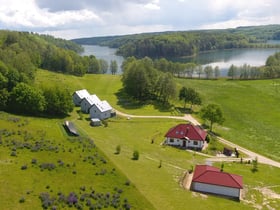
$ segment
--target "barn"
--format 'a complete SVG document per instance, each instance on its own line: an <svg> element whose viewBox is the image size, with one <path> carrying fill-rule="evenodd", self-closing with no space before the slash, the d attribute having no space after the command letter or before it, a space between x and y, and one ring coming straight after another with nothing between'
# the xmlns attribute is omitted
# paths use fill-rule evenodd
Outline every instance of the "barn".
<svg viewBox="0 0 280 210"><path fill-rule="evenodd" d="M224 172L223 172L218 168L206 165L197 165L194 171L194 174L192 180L191 186L191 190L200 192L204 193L208 193L218 195L224 196L232 198L239 200L240 199L241 191L243 188L243 181L242 176L237 175Z"/></svg>

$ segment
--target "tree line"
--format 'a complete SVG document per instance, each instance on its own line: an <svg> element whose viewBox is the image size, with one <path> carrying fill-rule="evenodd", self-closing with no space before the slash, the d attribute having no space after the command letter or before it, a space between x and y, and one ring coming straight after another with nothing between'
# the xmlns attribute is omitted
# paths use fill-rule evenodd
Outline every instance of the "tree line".
<svg viewBox="0 0 280 210"><path fill-rule="evenodd" d="M52 115L64 115L73 110L71 95L65 88L40 88L33 86L37 68L44 68L53 71L57 71L79 75L83 75L87 70L87 61L72 50L63 49L56 46L61 40L56 40L56 44L47 41L46 37L31 33L26 32L4 31L0 31L0 110L35 115L51 114ZM68 46L74 46L77 44L72 43ZM63 41L64 45L68 41ZM52 38L53 42L56 38Z"/></svg>
<svg viewBox="0 0 280 210"><path fill-rule="evenodd" d="M128 95L138 102L149 101L149 102L153 101L162 102L162 106L170 105L172 99L176 99L178 97L179 100L184 102L184 109L186 109L186 103L190 104L190 109L191 113L194 105L202 105L202 100L199 93L194 89L190 87L182 87L177 94L177 87L173 75L169 72L163 72L156 68L156 62L151 59L147 57L141 59L137 59L134 57L130 57L124 61L122 66L123 70L122 81L124 89L127 95ZM210 131L212 131L212 127L214 123L222 124L224 120L223 114L221 109L218 105L214 104L210 104L201 108L201 117L206 120L210 122Z"/></svg>

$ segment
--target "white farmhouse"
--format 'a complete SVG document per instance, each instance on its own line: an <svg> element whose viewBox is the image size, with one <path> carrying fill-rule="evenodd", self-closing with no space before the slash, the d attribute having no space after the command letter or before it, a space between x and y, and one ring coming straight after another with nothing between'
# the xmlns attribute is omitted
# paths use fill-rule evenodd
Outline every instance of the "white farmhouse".
<svg viewBox="0 0 280 210"><path fill-rule="evenodd" d="M72 96L73 101L75 105L76 106L80 106L83 99L90 96L89 92L85 89L83 89L81 90L75 91Z"/></svg>
<svg viewBox="0 0 280 210"><path fill-rule="evenodd" d="M207 135L207 132L200 127L192 124L178 124L167 132L165 136L165 143L168 145L180 147L185 148L191 148L201 150L204 146Z"/></svg>
<svg viewBox="0 0 280 210"><path fill-rule="evenodd" d="M101 102L99 98L94 94L95 95L91 95L84 98L81 102L81 111L85 113L89 113L90 108L95 104L97 104Z"/></svg>
<svg viewBox="0 0 280 210"><path fill-rule="evenodd" d="M220 169L218 168L206 165L197 165L194 171L194 174L192 179L191 188L192 190L204 193L208 193L212 194L225 196L227 197L234 198L238 200L240 199L241 191L243 188L243 181L242 176L237 175L224 172L220 171Z"/></svg>
<svg viewBox="0 0 280 210"><path fill-rule="evenodd" d="M106 101L101 101L101 102L94 104L90 107L90 116L91 120L93 118L97 118L101 120L103 120L111 117L112 108L108 102Z"/></svg>

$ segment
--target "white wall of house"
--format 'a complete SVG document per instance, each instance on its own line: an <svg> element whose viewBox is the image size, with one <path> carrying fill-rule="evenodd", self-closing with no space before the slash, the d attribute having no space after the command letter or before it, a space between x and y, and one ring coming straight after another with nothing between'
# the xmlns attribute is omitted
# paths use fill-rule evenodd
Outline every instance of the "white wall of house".
<svg viewBox="0 0 280 210"><path fill-rule="evenodd" d="M202 141L186 140L179 139L173 138L171 138L167 137L166 140L166 144L173 146L177 146L184 147L199 148L199 149L203 148L204 144L204 142ZM185 140L185 144L184 142Z"/></svg>
<svg viewBox="0 0 280 210"><path fill-rule="evenodd" d="M191 140L187 140L187 147L198 148L203 148L204 144L204 141L199 141Z"/></svg>
<svg viewBox="0 0 280 210"><path fill-rule="evenodd" d="M81 102L82 99L79 97L77 93L74 93L72 97L73 98L73 102L75 105L76 106L80 106Z"/></svg>
<svg viewBox="0 0 280 210"><path fill-rule="evenodd" d="M104 111L102 112L98 109L96 105L93 105L90 109L90 118L97 118L101 120L106 119L111 117L111 110Z"/></svg>
<svg viewBox="0 0 280 210"><path fill-rule="evenodd" d="M202 192L215 194L227 196L238 198L240 197L240 189L228 187L214 185L202 183L194 182L192 184L192 188L195 192L196 191Z"/></svg>
<svg viewBox="0 0 280 210"><path fill-rule="evenodd" d="M89 110L92 105L90 104L88 100L85 99L87 98L83 99L80 106L81 106L81 111L85 113L89 113Z"/></svg>
<svg viewBox="0 0 280 210"><path fill-rule="evenodd" d="M181 139L171 138L167 137L166 140L166 144L173 146L181 146L182 148L183 144L183 141Z"/></svg>

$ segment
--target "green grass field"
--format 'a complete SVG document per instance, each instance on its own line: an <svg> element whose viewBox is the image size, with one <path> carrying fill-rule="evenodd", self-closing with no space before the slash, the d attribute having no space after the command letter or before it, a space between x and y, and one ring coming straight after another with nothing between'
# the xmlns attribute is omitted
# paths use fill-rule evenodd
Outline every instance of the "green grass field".
<svg viewBox="0 0 280 210"><path fill-rule="evenodd" d="M129 119L119 117L108 120L108 127L90 127L86 114L81 121L76 109L66 119L73 121L84 138L77 138L69 137L61 125L65 119L48 119L17 116L1 113L0 118L0 130L6 129L9 134L1 134L0 157L0 206L4 209L40 209L42 203L38 197L42 192L46 192L54 198L58 209L71 208L66 204L58 201L58 194L63 193L67 197L70 192L75 192L79 198L95 189L101 199L95 198L104 205L104 195L109 193L111 199L121 188L120 201L122 206L128 202L133 209L264 209L279 209L280 180L279 175L280 169L259 164L257 173L251 172L252 164L224 163L224 171L238 174L243 176L244 188L244 200L238 202L210 195L205 196L183 189L180 185L184 172L196 164L205 163L205 158L195 153L161 145L165 134L169 128L183 121L158 119ZM251 122L247 117L255 112L250 108L248 116L244 114L245 109L252 100L258 98L253 94L258 94L263 98L272 81L247 81L243 82L219 80L215 81L178 80L179 85L190 85L199 91L206 103L213 102L220 104L224 110L227 120L222 127L218 126L214 127L219 133L233 141L245 145L244 140L247 134L237 135L235 129L239 129ZM137 107L133 104L129 107L128 101L119 100L116 93L121 89L120 76L104 75L87 75L83 77L66 76L45 71L38 71L37 84L55 84L67 87L71 91L83 88L87 88L91 93L95 93L103 100L107 100L115 108L126 113L144 115L171 115L174 110L162 112L155 106L143 106ZM40 168L41 163L52 163L56 165L55 169L49 170ZM139 160L132 160L132 154L136 149L140 155ZM277 101L277 92L269 94L271 102ZM239 106L242 97L247 98L242 110ZM257 151L256 141L249 142L252 149ZM30 150L39 143L40 147L37 151ZM117 145L121 148L120 154L115 154ZM261 110L261 103L255 103L256 109ZM238 116L245 118L239 126ZM87 210L86 201L79 201ZM181 106L181 102L175 101L175 106ZM244 93L250 90L252 95L248 96ZM22 170L21 166L27 166L27 170ZM91 140L98 147L93 148ZM243 132L251 129L243 127ZM33 159L37 160L36 164L31 163ZM16 152L16 156L11 156L12 152ZM241 113L236 113L236 106ZM263 147L270 148L265 143ZM19 202L23 197L25 202ZM19 122L13 118L20 118ZM264 116L265 120L270 116ZM215 164L218 168L221 164ZM130 185L126 184L129 179ZM274 122L276 127L278 122ZM64 164L60 166L62 160Z"/></svg>
<svg viewBox="0 0 280 210"><path fill-rule="evenodd" d="M177 81L182 85L195 88L202 96L204 104L213 103L219 104L223 110L226 120L222 126L217 126L213 129L215 131L225 138L244 147L262 154L276 160L280 161L280 143L279 139L280 133L280 108L279 104L280 100L280 91L279 87L274 85L278 80L235 81L223 80L212 81L198 80L184 80L182 79Z"/></svg>

